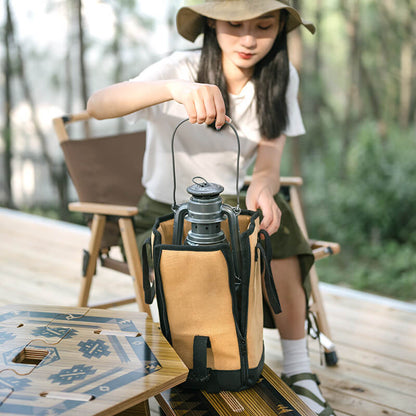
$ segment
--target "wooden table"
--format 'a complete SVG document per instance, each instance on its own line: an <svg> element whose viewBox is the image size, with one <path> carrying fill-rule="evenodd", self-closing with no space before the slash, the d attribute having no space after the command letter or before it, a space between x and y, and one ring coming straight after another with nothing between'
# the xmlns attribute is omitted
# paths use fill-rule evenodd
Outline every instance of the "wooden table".
<svg viewBox="0 0 416 416"><path fill-rule="evenodd" d="M188 370L160 332L159 328L143 313L68 307L14 305L0 308L0 413L11 415L111 415L122 414L140 403L147 403L147 399L181 383L186 379ZM146 413L147 405L141 408Z"/></svg>

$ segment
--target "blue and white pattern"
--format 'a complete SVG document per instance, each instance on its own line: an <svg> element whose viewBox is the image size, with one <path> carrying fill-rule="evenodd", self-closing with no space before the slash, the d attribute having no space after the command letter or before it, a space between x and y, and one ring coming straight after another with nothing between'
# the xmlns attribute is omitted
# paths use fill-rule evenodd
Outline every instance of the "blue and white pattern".
<svg viewBox="0 0 416 416"><path fill-rule="evenodd" d="M83 364L78 364L80 365L75 365L69 369L62 369L59 373L51 375L48 379L51 379L53 383L58 383L61 385L70 384L76 381L83 380L88 376L94 374L97 370L91 366L87 366Z"/></svg>

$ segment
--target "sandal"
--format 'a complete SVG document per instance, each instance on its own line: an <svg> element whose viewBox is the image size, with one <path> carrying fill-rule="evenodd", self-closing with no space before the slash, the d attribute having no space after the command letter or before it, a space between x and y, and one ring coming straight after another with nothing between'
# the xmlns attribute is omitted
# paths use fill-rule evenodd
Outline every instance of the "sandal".
<svg viewBox="0 0 416 416"><path fill-rule="evenodd" d="M320 381L317 375L313 373L300 373L289 377L284 374L281 375L281 378L296 394L301 395L310 399L324 408L317 416L328 416L332 415L337 416L329 404L325 400L324 402L308 389L302 386L294 385L297 382L303 380L312 380L316 382L319 387Z"/></svg>

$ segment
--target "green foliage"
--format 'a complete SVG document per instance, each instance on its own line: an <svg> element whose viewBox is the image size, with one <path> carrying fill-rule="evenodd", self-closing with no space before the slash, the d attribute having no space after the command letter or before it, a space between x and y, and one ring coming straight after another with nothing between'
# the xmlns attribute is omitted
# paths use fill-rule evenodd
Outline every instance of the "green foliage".
<svg viewBox="0 0 416 416"><path fill-rule="evenodd" d="M343 155L339 153L340 138L335 135L330 139L335 141L324 158L321 153L305 158L305 166L308 183L304 190L305 202L308 209L308 222L312 236L340 242L343 251L339 258L330 261L333 265L323 265L324 275L323 279L336 283L343 283L360 290L367 290L407 300L416 299L416 220L415 212L416 194L416 150L414 132L401 130L392 126L384 139L379 133L377 123L365 122L357 126L355 137L347 154ZM341 156L347 159L347 174L344 180L338 179L337 172Z"/></svg>
<svg viewBox="0 0 416 416"><path fill-rule="evenodd" d="M341 252L338 256L319 261L317 265L320 280L356 289L379 294L407 301L414 301L416 297L416 265L415 246L411 244L399 244L394 241L386 241L378 244L355 246L344 244Z"/></svg>

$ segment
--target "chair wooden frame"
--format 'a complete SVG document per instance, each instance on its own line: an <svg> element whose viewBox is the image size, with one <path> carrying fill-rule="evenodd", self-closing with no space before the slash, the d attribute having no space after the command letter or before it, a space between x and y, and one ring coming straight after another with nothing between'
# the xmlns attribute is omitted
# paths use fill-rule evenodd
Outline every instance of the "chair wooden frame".
<svg viewBox="0 0 416 416"><path fill-rule="evenodd" d="M80 212L93 215L91 227L91 235L87 255L84 255L84 264L83 277L77 305L82 307L89 306L99 308L108 308L136 302L140 311L144 311L150 314L150 309L144 300L144 295L142 287L142 272L140 258L134 232L133 218L138 212L137 206L129 206L83 202L73 202L68 205L69 211ZM98 259L104 254L100 248L105 226L110 217L117 217L122 240L124 247L127 260L127 265L120 261L109 258L101 258L103 266L131 275L136 296L93 305L88 304L92 282L96 271ZM80 113L54 118L53 121L54 128L60 143L70 140L66 128L68 124L79 121L85 121L91 118L89 114L85 111Z"/></svg>
<svg viewBox="0 0 416 416"><path fill-rule="evenodd" d="M340 253L340 246L337 242L332 242L310 239L308 234L300 197L299 189L303 182L301 177L289 177L282 178L281 185L289 187L290 199L291 206L298 223L304 235L309 241L315 260L318 260ZM311 285L311 297L309 305L309 310L316 315L317 325L319 330L319 339L325 351L325 359L327 365L332 366L336 364L338 360L335 349L335 345L331 340L331 336L330 329L327 318L321 293L319 289L319 280L315 265L313 265L309 273ZM311 336L318 336L316 333L312 333Z"/></svg>

